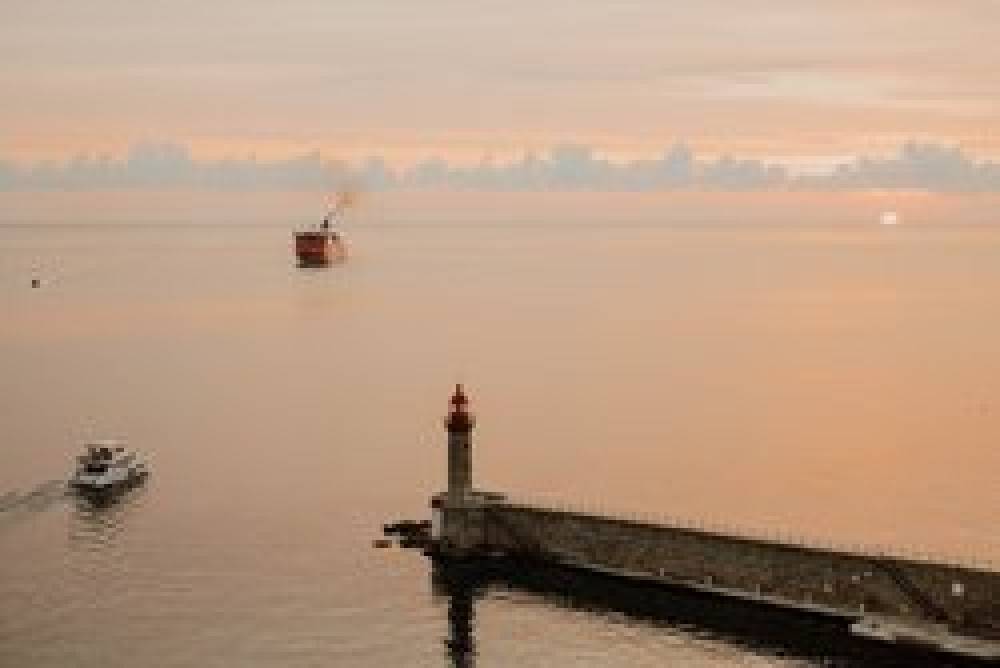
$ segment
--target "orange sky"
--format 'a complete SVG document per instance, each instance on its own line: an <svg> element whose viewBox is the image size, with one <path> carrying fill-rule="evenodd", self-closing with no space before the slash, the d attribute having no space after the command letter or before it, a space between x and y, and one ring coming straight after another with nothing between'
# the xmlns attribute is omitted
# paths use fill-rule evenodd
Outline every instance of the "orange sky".
<svg viewBox="0 0 1000 668"><path fill-rule="evenodd" d="M411 5L380 0L319 0L120 3L114 0L42 0L8 6L0 30L0 156L7 159L64 158L79 152L123 153L134 142L153 139L186 143L199 158L254 154L265 159L316 150L343 160L381 154L394 163L410 163L430 155L470 162L487 153L502 157L567 141L590 144L611 157L647 156L680 139L690 142L699 153L804 158L887 152L909 137L959 144L975 155L1000 155L1000 85L993 68L1000 59L1000 4L987 0L881 0L877 3L799 2L788 0L682 3L640 0L626 4L590 0L544 3L441 0Z"/></svg>

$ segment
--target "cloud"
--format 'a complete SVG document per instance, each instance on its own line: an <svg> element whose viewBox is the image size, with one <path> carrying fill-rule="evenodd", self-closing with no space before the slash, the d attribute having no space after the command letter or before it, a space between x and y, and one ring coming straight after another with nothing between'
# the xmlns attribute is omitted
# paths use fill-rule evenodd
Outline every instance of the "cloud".
<svg viewBox="0 0 1000 668"><path fill-rule="evenodd" d="M401 175L400 184L411 187L447 187L461 189L583 191L645 191L696 188L751 190L783 186L785 179L785 168L754 160L737 160L727 157L716 161L698 161L692 149L681 142L664 151L659 158L616 162L599 156L592 147L580 144L567 143L555 146L544 156L528 153L518 159L500 165L488 157L472 166L454 166L439 158L423 161Z"/></svg>
<svg viewBox="0 0 1000 668"><path fill-rule="evenodd" d="M1000 163L975 159L957 147L931 143L907 142L892 156L880 158L861 156L839 164L820 174L800 175L780 163L740 157L701 158L684 142L666 148L658 158L615 161L602 156L592 147L574 143L558 144L542 155L531 153L503 162L486 155L476 164L454 164L440 157L429 157L408 168L395 168L378 155L354 164L327 159L317 151L284 159L260 160L253 156L215 160L195 159L184 145L164 142L135 144L124 157L80 155L64 161L28 164L0 161L0 191L133 189L278 190L326 190L346 185L373 190L414 189L444 189L498 191L638 191L715 190L722 191L911 189L942 192L1000 192Z"/></svg>
<svg viewBox="0 0 1000 668"><path fill-rule="evenodd" d="M895 156L883 159L862 157L851 162L839 165L830 173L816 178L815 185L845 189L913 189L935 191L1000 191L1000 164L989 161L978 161L969 157L958 147L927 143L909 142L904 144ZM813 179L803 180L804 184L814 183Z"/></svg>
<svg viewBox="0 0 1000 668"><path fill-rule="evenodd" d="M0 163L0 190L62 190L199 188L216 190L299 189L323 188L341 179L348 168L338 163L324 160L318 152L309 153L283 160L261 161L252 156L240 159L198 160L192 157L186 146L173 143L141 143L132 147L125 157L116 159L106 155L79 155L61 163L45 162L22 166L11 163Z"/></svg>

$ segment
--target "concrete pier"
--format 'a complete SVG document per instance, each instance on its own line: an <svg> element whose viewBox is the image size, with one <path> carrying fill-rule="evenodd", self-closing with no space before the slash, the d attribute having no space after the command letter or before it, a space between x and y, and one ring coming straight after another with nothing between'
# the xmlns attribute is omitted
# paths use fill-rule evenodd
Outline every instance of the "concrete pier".
<svg viewBox="0 0 1000 668"><path fill-rule="evenodd" d="M447 422L449 434L449 490L434 497L430 555L450 559L511 558L543 562L651 583L665 584L716 597L723 606L727 600L775 607L837 621L858 636L887 642L921 646L975 658L1000 661L1000 573L990 569L933 562L882 554L867 554L724 533L676 525L605 516L514 501L500 494L471 489L471 431L473 427L464 393L458 387Z"/></svg>

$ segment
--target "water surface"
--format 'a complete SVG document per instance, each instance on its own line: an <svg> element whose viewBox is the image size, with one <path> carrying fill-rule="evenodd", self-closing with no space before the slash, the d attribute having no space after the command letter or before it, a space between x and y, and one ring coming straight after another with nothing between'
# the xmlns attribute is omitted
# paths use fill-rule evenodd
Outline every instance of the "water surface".
<svg viewBox="0 0 1000 668"><path fill-rule="evenodd" d="M349 261L321 272L295 269L286 228L217 226L0 226L0 412L4 418L0 500L0 664L37 666L446 665L455 658L444 641L454 632L454 601L434 590L427 563L417 553L370 548L383 520L427 517L426 501L444 482L443 412L452 384L466 382L480 423L475 435L474 478L483 487L624 513L668 515L837 542L946 553L967 560L999 559L1000 461L1000 229L985 227L618 226L614 225L373 226L351 230ZM480 594L472 623L479 665L776 665L816 663L699 629L566 604L532 592L495 588ZM153 460L150 484L113 507L96 509L63 497L59 489L81 441L93 437L124 437Z"/></svg>

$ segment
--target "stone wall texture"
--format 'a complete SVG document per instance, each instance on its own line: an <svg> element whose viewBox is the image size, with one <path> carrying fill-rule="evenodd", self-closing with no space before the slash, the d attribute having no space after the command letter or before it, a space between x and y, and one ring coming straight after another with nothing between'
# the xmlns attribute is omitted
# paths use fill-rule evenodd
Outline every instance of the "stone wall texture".
<svg viewBox="0 0 1000 668"><path fill-rule="evenodd" d="M525 553L665 578L678 583L696 583L783 599L788 602L818 604L850 614L883 615L916 624L944 624L958 632L990 639L1000 639L1000 573L985 569L940 564L883 555L866 555L714 533L709 531L497 501L478 508L468 514L456 508L455 513L465 515L453 526L464 535L464 546L509 553Z"/></svg>

